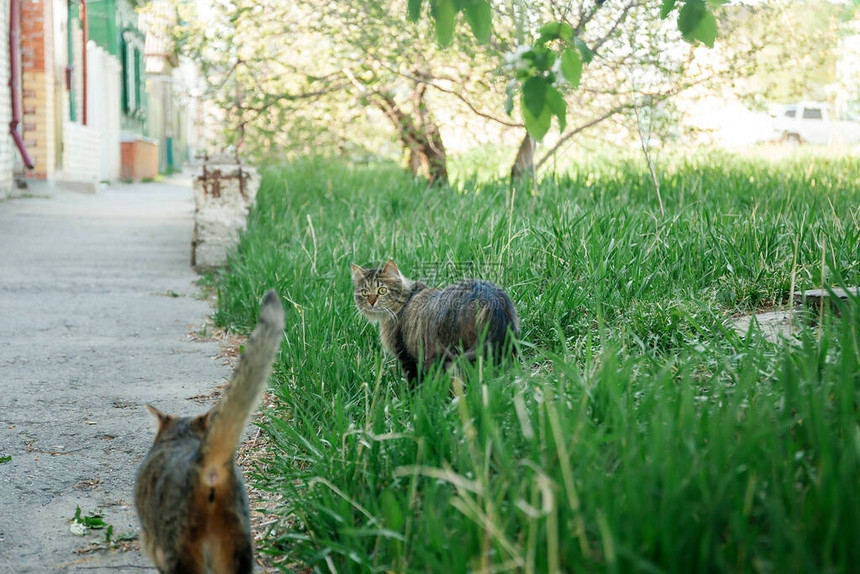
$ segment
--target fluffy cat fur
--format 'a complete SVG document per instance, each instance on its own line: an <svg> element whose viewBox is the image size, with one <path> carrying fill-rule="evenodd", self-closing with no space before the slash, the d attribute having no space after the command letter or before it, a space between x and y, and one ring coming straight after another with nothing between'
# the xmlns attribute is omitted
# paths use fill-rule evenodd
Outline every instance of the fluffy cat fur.
<svg viewBox="0 0 860 574"><path fill-rule="evenodd" d="M355 302L358 308L371 322L378 325L383 348L398 359L409 381L414 383L436 363L442 361L446 367L459 355L473 361L479 352L478 346L483 337L485 349L491 351L497 358L514 352L513 340L519 333L519 322L513 302L503 290L489 281L471 279L459 282L443 289L429 287L423 283L409 280L401 274L394 261L389 260L382 268L365 269L352 264Z"/></svg>
<svg viewBox="0 0 860 574"><path fill-rule="evenodd" d="M165 414L147 405L158 421L158 430L153 444L138 471L135 486L135 504L142 524L141 545L162 574L251 573L253 569L253 543L251 538L248 501L240 472L235 462L237 446L249 415L256 405L265 386L283 334L284 313L278 295L270 290L265 296L259 322L248 341L223 398L206 414L195 417L179 417Z"/></svg>

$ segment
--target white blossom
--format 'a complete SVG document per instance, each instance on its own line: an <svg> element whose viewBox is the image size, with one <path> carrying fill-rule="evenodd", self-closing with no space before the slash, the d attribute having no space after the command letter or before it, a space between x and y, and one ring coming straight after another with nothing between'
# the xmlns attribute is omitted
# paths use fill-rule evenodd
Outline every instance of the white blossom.
<svg viewBox="0 0 860 574"><path fill-rule="evenodd" d="M531 50L531 46L519 46L513 50L504 54L503 59L503 69L510 71L517 71L527 69L530 64L523 56Z"/></svg>

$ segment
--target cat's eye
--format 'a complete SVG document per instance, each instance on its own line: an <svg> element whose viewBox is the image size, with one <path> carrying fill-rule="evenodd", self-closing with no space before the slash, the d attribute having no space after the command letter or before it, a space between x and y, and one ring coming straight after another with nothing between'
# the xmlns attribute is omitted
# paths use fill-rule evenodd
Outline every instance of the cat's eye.
<svg viewBox="0 0 860 574"><path fill-rule="evenodd" d="M365 297L369 295L369 291L365 288L363 288L362 290L361 288L360 294Z"/></svg>
<svg viewBox="0 0 860 574"><path fill-rule="evenodd" d="M387 293L388 289L385 287L379 287L378 290L378 294L380 295L384 295Z"/></svg>

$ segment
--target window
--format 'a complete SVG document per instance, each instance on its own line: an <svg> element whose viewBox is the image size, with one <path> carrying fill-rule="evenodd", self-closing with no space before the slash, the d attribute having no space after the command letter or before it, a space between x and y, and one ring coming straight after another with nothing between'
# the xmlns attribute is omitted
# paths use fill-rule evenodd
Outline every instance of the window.
<svg viewBox="0 0 860 574"><path fill-rule="evenodd" d="M802 119L812 119L819 120L823 119L823 114L821 108L806 108L803 110Z"/></svg>
<svg viewBox="0 0 860 574"><path fill-rule="evenodd" d="M120 47L122 86L122 107L124 112L129 112L131 108L131 104L128 86L129 84L130 71L128 67L129 56L128 58L129 44L124 40L120 43Z"/></svg>
<svg viewBox="0 0 860 574"><path fill-rule="evenodd" d="M144 85L143 81L144 73L144 65L142 40L131 30L123 32L120 48L122 83L122 104L124 113L133 115L141 111L142 106Z"/></svg>
<svg viewBox="0 0 860 574"><path fill-rule="evenodd" d="M790 118L794 118L796 115L796 110L792 109L793 110L788 110L785 112L785 116Z"/></svg>

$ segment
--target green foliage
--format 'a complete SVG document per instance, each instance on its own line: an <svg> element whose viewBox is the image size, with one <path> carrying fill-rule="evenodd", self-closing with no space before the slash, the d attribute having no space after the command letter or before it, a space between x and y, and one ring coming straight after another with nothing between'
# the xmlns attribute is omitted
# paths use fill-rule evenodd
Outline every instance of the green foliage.
<svg viewBox="0 0 860 574"><path fill-rule="evenodd" d="M0 457L0 464L6 463L11 461L12 460L12 456L10 455L8 456L4 456Z"/></svg>
<svg viewBox="0 0 860 574"><path fill-rule="evenodd" d="M89 515L83 517L81 508L77 505L75 514L72 521L81 524L88 529L92 529L96 530L103 529L109 526L103 519L103 514L96 511L91 512ZM110 527L110 531L112 534L112 527Z"/></svg>
<svg viewBox="0 0 860 574"><path fill-rule="evenodd" d="M522 83L521 109L526 129L532 137L540 141L548 131L553 116L557 117L560 131L566 127L566 101L553 87L559 80L564 80L574 89L578 88L584 63L591 63L593 52L568 22L552 20L541 27L533 46L519 56L527 65L515 65L516 79ZM678 27L685 41L694 44L699 42L713 48L718 32L717 20L710 8L724 5L727 0L663 0L659 15L664 20L680 5L678 12ZM491 29L489 4L483 0L431 0L430 4L439 46L448 46L453 38L456 16L459 10L466 10L471 16L469 20L475 35L480 41L486 41ZM420 17L421 0L410 0L407 13L410 20L415 21ZM509 86L505 107L507 114L511 114L513 98ZM480 5L482 12L477 16L468 10L471 5ZM557 71L553 66L557 58L561 58L561 67ZM593 8L595 12L603 6L604 2L597 2ZM584 16L584 7L579 18ZM481 22L476 28L475 22Z"/></svg>
<svg viewBox="0 0 860 574"><path fill-rule="evenodd" d="M558 88L566 82L576 89L579 85L584 62L591 62L593 53L581 39L575 38L573 28L565 22L552 22L541 27L536 44L519 55L520 61L513 64L516 70L516 79L522 82L521 110L526 128L530 135L540 141L549 130L553 116L557 118L560 132L565 129L567 104ZM509 114L513 107L506 104L506 110Z"/></svg>
<svg viewBox="0 0 860 574"><path fill-rule="evenodd" d="M454 34L455 22L459 13L463 13L476 39L481 42L488 42L492 28L492 10L488 0L429 0L429 11L434 21L437 40L440 46L445 47L451 44ZM423 0L408 0L407 14L410 21L416 22L420 17Z"/></svg>
<svg viewBox="0 0 860 574"><path fill-rule="evenodd" d="M531 66L518 68L517 79L523 81L522 112L528 134L540 141L548 131L553 116L557 117L560 131L565 131L567 102L554 87L559 71L564 79L573 89L578 89L584 65L593 61L593 52L580 37L576 37L574 29L565 22L551 22L541 27L535 45L522 56L531 62ZM717 35L717 20L704 0L684 0L678 14L678 27L686 41L692 43L701 42L712 48ZM673 11L677 4L676 0L664 0L660 14L665 19ZM557 71L553 67L558 56L561 60L561 66ZM723 2L709 2L715 6Z"/></svg>
<svg viewBox="0 0 860 574"><path fill-rule="evenodd" d="M561 70L564 76L570 83L574 89L578 88L582 72L583 62L578 50L568 48L563 51L561 57L562 61Z"/></svg>
<svg viewBox="0 0 860 574"><path fill-rule="evenodd" d="M837 61L841 39L852 34L851 27L838 24L845 15L856 16L856 7L822 0L797 0L792 2L773 2L748 6L742 9L730 6L723 10L720 25L733 40L722 45L722 51L736 62L735 68L748 78L745 82L732 85L733 91L752 106L761 109L768 103L785 103L806 100L829 100L836 90L854 90L851 85L840 84Z"/></svg>
<svg viewBox="0 0 860 574"><path fill-rule="evenodd" d="M683 7L680 9L678 17L678 26L685 40L691 43L700 41L709 47L713 48L717 33L717 24L716 19L713 14L709 11L707 5L704 0L687 0Z"/></svg>
<svg viewBox="0 0 860 574"><path fill-rule="evenodd" d="M792 290L859 281L858 164L853 158L807 157L772 164L720 154L674 161L662 172L666 218L659 218L646 167L625 157L586 158L558 176L546 178L533 198L502 181L476 183L468 176L445 194L417 185L392 166L351 166L316 159L268 167L244 236L226 269L216 277L219 323L245 332L253 325L262 292L274 286L288 303L287 327L272 386L277 398L264 423L273 451L253 480L281 500L265 552L323 571L463 571L507 568L528 571L854 571L860 560L852 529L860 518L860 451L855 443L860 385L860 303L851 299L836 317L825 312L816 327L802 330L795 344L773 345L755 330L738 337L727 323L738 312L783 305ZM496 281L511 293L523 321L521 363L505 373L484 362L465 370L463 395L452 400L450 379L439 373L411 392L394 361L382 354L376 331L354 310L349 264L383 262L391 256L407 276L442 285L468 273Z"/></svg>

